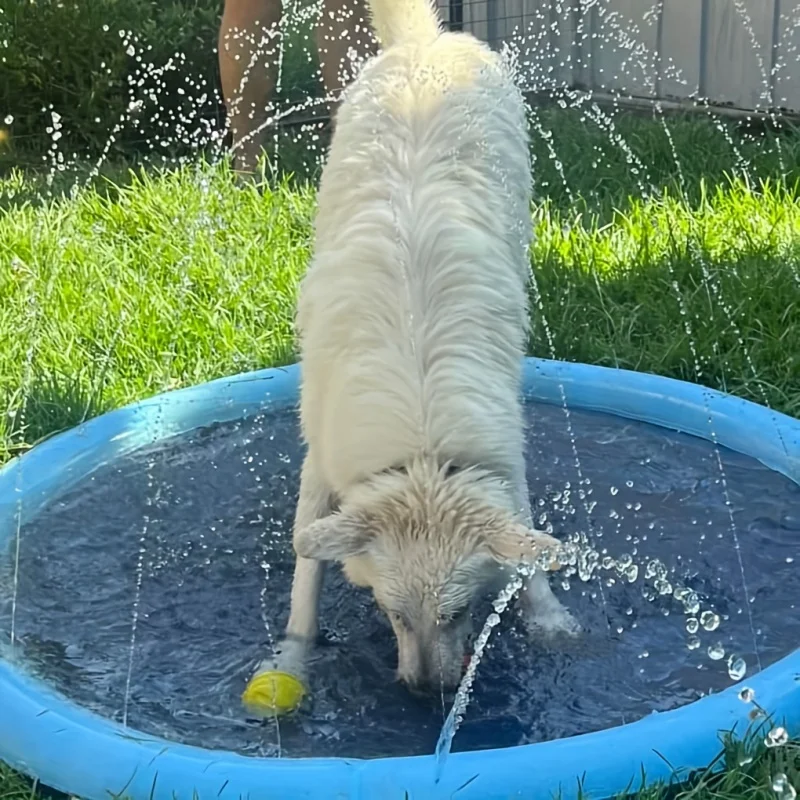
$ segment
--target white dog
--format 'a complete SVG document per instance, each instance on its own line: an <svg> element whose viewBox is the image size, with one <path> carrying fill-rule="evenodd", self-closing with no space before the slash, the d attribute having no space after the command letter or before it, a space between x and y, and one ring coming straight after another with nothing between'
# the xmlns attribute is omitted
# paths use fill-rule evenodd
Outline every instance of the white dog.
<svg viewBox="0 0 800 800"><path fill-rule="evenodd" d="M471 602L505 585L521 561L535 562L559 544L550 536L533 530L526 483L520 394L522 362L529 326L530 161L523 100L502 60L470 34L443 32L429 0L370 0L374 26L385 50L368 64L344 97L319 193L314 258L302 286L297 319L302 351L301 421L307 445L294 530L297 557L287 634L273 662L262 665L302 674L318 628L318 607L325 562L340 561L350 582L371 588L396 633L399 655L398 676L411 687L453 687L460 680L469 633ZM537 571L522 593L522 608L533 630L577 632L578 625L550 591L545 571Z"/></svg>

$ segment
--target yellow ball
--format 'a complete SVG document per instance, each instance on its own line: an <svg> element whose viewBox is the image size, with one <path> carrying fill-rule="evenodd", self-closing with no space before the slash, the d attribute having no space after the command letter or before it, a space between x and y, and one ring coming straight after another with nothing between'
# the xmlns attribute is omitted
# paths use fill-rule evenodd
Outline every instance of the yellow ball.
<svg viewBox="0 0 800 800"><path fill-rule="evenodd" d="M242 696L242 701L248 712L258 717L272 717L294 711L300 704L306 693L306 687L297 677L288 673L277 671L270 671L255 675L248 684Z"/></svg>

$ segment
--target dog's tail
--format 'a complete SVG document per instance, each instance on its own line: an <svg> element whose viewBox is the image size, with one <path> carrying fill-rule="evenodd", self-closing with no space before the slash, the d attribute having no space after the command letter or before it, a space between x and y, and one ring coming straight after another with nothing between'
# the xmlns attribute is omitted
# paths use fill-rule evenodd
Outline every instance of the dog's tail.
<svg viewBox="0 0 800 800"><path fill-rule="evenodd" d="M368 0L374 31L385 49L396 43L410 42L422 44L434 41L441 32L441 24L436 10L431 0Z"/></svg>

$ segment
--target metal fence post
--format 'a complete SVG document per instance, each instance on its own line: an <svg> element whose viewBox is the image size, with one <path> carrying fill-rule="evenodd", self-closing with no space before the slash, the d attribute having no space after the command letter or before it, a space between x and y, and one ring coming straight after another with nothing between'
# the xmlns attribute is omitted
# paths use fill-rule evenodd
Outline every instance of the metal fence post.
<svg viewBox="0 0 800 800"><path fill-rule="evenodd" d="M710 0L701 0L701 16L700 23L699 56L698 96L702 99L707 100L708 80L708 51L709 21L710 11L709 4Z"/></svg>
<svg viewBox="0 0 800 800"><path fill-rule="evenodd" d="M655 100L660 100L662 95L662 84L664 68L663 40L664 36L664 22L665 0L658 0L658 4L656 34L656 73L654 87Z"/></svg>
<svg viewBox="0 0 800 800"><path fill-rule="evenodd" d="M491 47L495 47L498 39L498 0L487 0L486 4L487 14L487 36L488 42Z"/></svg>
<svg viewBox="0 0 800 800"><path fill-rule="evenodd" d="M770 73L768 77L769 87L770 106L773 110L777 108L777 98L776 94L777 86L777 78L778 62L781 38L781 0L774 0L772 27L772 36L770 58Z"/></svg>
<svg viewBox="0 0 800 800"><path fill-rule="evenodd" d="M451 31L463 31L463 0L449 0L449 15L448 26Z"/></svg>

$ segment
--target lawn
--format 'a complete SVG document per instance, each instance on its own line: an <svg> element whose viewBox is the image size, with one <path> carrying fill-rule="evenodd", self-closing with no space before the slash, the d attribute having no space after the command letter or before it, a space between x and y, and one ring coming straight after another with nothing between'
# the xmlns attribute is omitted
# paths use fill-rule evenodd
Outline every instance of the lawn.
<svg viewBox="0 0 800 800"><path fill-rule="evenodd" d="M541 107L534 114L537 196L532 216L536 237L531 256L532 354L659 373L722 389L800 417L800 136L794 132L747 131L703 118L654 119L617 113L612 133L577 112ZM0 182L0 462L48 436L112 407L162 391L246 370L294 360L292 317L298 281L309 259L314 205L313 170L287 138L279 170L260 186L237 186L226 166L198 161L170 171L113 169L76 191L41 199L42 177L11 171ZM756 747L751 761L735 746L726 751L728 771L721 777L699 776L689 787L668 794L701 798L775 797L771 779L780 771L800 786L800 746L792 745L772 751ZM30 797L30 785L0 770L0 799Z"/></svg>

